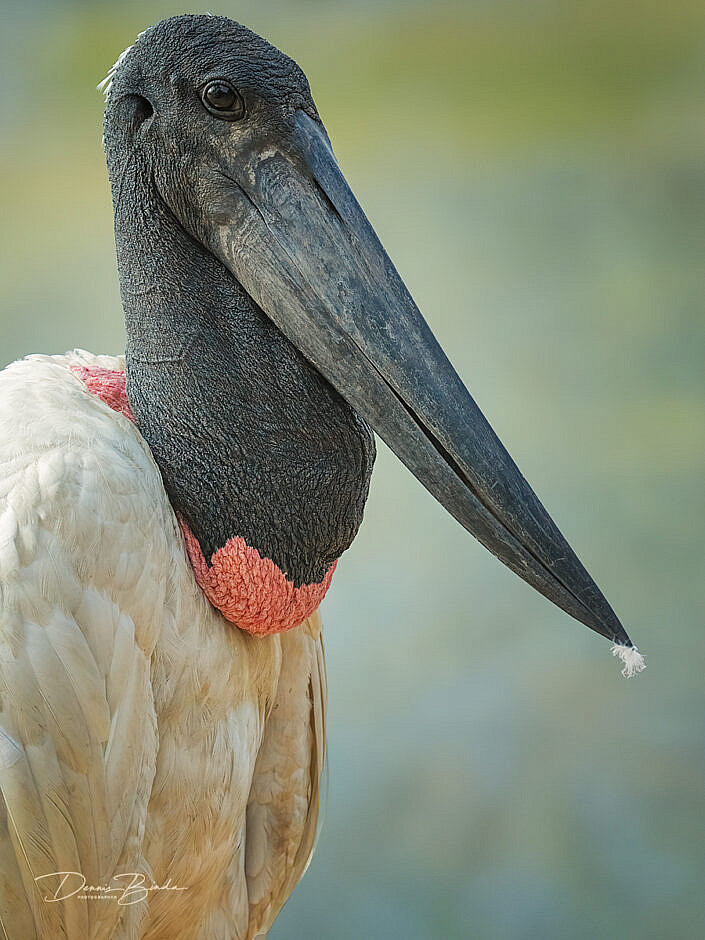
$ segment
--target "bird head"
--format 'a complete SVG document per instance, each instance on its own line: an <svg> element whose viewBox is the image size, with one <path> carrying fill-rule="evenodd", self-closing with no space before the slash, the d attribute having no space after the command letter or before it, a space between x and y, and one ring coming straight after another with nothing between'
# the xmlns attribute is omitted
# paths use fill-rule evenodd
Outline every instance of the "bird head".
<svg viewBox="0 0 705 940"><path fill-rule="evenodd" d="M105 143L118 218L124 190L136 165L144 185L197 249L201 264L235 283L326 389L375 431L450 514L511 570L573 617L622 647L633 646L617 617L517 467L455 371L414 302L342 174L303 72L292 60L257 35L229 19L212 16L182 16L166 20L147 30L121 57L108 78ZM225 362L238 336L223 328L218 342ZM357 461L365 494L372 459ZM145 208L130 202L126 215L144 214ZM176 267L180 264L181 248L171 258ZM350 528L352 539L360 518Z"/></svg>

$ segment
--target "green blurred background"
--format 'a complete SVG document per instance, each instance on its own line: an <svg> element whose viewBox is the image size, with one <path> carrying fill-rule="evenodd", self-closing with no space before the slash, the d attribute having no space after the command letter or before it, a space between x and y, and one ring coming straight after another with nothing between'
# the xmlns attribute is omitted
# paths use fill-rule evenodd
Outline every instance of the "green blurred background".
<svg viewBox="0 0 705 940"><path fill-rule="evenodd" d="M705 275L705 10L701 0L584 0L480 0L464 3L242 0L209 5L263 33L304 67L344 171L426 316L504 441L648 657L649 668L638 680L622 681L607 642L570 620L506 571L453 522L383 447L362 531L340 566L325 609L330 690L330 790L317 858L272 931L272 938L556 938L705 938L704 666L705 550ZM58 352L76 345L103 352L122 350L123 332L113 255L110 202L100 143L101 98L93 87L140 29L183 8L163 0L106 4L30 2L3 8L0 44L1 348L3 363L32 351Z"/></svg>

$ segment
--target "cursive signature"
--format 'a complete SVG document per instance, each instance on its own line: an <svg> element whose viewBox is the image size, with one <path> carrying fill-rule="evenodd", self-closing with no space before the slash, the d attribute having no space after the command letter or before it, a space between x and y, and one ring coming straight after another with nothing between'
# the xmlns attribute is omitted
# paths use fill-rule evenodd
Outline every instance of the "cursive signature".
<svg viewBox="0 0 705 940"><path fill-rule="evenodd" d="M43 898L46 903L53 903L75 897L82 899L102 899L115 900L120 905L128 905L144 901L151 892L164 891L186 891L186 888L173 885L170 878L163 884L148 882L145 875L137 872L116 874L112 877L110 885L87 885L85 876L81 872L69 871L49 873L35 877L35 883L53 878L59 879L54 893ZM120 882L116 886L113 882Z"/></svg>

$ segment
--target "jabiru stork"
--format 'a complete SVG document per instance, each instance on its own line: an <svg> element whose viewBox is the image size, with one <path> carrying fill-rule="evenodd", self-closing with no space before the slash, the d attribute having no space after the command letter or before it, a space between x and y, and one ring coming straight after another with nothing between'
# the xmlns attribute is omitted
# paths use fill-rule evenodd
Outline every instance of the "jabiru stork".
<svg viewBox="0 0 705 940"><path fill-rule="evenodd" d="M30 356L0 374L0 841L0 923L6 938L249 938L266 933L309 862L314 843L325 742L326 683L318 606L361 522L379 434L439 503L508 567L569 614L611 641L629 676L644 663L611 608L499 441L434 338L342 176L301 68L260 37L227 18L202 15L173 17L148 29L122 54L107 79L104 139L114 207L117 260L127 333L126 358L88 355Z"/></svg>

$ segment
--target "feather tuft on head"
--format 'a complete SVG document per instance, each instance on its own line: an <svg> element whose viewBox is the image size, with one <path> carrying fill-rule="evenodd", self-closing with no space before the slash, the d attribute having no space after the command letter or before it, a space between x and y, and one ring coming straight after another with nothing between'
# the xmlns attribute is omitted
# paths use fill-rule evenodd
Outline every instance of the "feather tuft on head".
<svg viewBox="0 0 705 940"><path fill-rule="evenodd" d="M136 40L125 49L123 51L113 65L112 65L104 79L101 80L96 87L97 90L102 92L107 102L111 89L113 79L117 71L135 44L149 30L147 29L139 33Z"/></svg>
<svg viewBox="0 0 705 940"><path fill-rule="evenodd" d="M108 98L114 76L119 67L122 63L132 47L131 43L119 56L115 63L112 65L104 79L101 80L96 87L97 90L103 93L106 100Z"/></svg>

